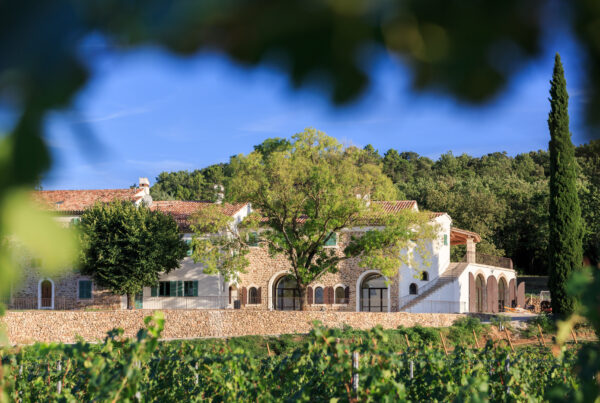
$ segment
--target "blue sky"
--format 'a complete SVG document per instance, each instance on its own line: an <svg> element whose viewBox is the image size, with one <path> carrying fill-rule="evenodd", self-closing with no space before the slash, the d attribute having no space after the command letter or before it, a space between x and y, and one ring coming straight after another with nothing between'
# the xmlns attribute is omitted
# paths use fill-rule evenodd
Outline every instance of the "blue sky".
<svg viewBox="0 0 600 403"><path fill-rule="evenodd" d="M75 102L75 112L55 114L48 119L48 142L54 157L54 167L42 182L45 189L116 188L130 186L141 176L149 177L152 183L160 171L191 170L227 160L231 155L250 152L253 146L270 137L288 137L308 127L315 127L347 144L362 146L370 143L382 153L391 147L401 151L414 151L434 159L444 152L465 153L478 156L495 151L505 151L511 155L532 150L546 149L549 137L546 122L549 106L547 98L555 50L561 52L566 71L570 95L571 127L574 143L579 144L586 140L581 115L585 89L580 80L582 65L572 43L563 40L562 44L548 44L543 56L520 72L511 82L502 95L483 106L464 105L445 95L410 92L408 73L399 62L383 57L370 66L375 81L367 93L351 105L336 108L316 89L292 90L284 75L269 67L250 68L234 65L218 54L201 54L187 59L175 58L157 49L148 48L125 53L106 51L88 59L94 75Z"/></svg>

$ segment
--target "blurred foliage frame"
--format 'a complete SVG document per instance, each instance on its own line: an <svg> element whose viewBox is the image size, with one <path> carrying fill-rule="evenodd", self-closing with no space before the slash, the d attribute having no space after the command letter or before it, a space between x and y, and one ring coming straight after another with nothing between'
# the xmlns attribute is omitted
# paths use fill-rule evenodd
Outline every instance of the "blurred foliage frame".
<svg viewBox="0 0 600 403"><path fill-rule="evenodd" d="M40 178L52 163L43 138L43 121L49 111L70 107L75 96L91 75L81 55L81 43L91 34L99 34L116 47L128 48L144 44L157 44L177 53L188 54L203 49L218 49L236 61L253 65L266 61L281 66L295 88L316 82L328 89L330 98L337 103L350 101L364 91L369 81L363 62L373 50L384 49L403 58L411 71L413 88L444 92L469 102L481 102L498 93L518 70L540 53L543 37L566 18L587 57L587 81L589 85L588 122L598 125L600 115L592 113L600 108L600 3L594 0L558 1L554 10L544 1L509 0L501 2L477 1L416 0L369 2L365 0L294 1L280 2L274 0L182 1L176 3L164 0L134 1L90 1L60 0L51 2L4 2L0 4L0 105L14 114L15 123L0 140L0 237L15 236L55 268L69 264L75 252L74 241L47 217L38 216L26 193ZM0 283L6 288L7 279L16 268L6 247L0 249ZM35 216L37 231L26 227ZM27 218L21 222L13 217Z"/></svg>

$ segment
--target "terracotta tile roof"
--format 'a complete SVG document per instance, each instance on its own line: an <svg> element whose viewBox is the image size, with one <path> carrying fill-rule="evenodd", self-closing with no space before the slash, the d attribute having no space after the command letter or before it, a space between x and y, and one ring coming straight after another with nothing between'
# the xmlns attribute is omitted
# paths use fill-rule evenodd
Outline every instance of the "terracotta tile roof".
<svg viewBox="0 0 600 403"><path fill-rule="evenodd" d="M399 201L372 201L371 205L375 206L379 209L384 213L393 213L408 209L413 209L417 208L417 202L413 200L403 200Z"/></svg>
<svg viewBox="0 0 600 403"><path fill-rule="evenodd" d="M362 218L358 224L363 225L370 225L377 224L379 217L389 214L397 213L404 210L411 209L417 209L417 202L413 200L404 200L400 201L371 201L371 205L375 208L367 216ZM298 219L299 224L306 221L306 217L302 217ZM266 222L269 220L265 217L261 218L261 222ZM433 214L440 214L431 218L433 218L446 213L435 213Z"/></svg>
<svg viewBox="0 0 600 403"><path fill-rule="evenodd" d="M141 193L143 189L137 188L131 189L112 189L90 190L62 190L36 191L32 194L34 199L44 207L54 211L80 213L84 210L91 207L97 202L107 203L116 200L121 200L136 201L143 196Z"/></svg>
<svg viewBox="0 0 600 403"><path fill-rule="evenodd" d="M445 212L432 212L431 215L432 220L433 218L437 218L439 217L448 214Z"/></svg>
<svg viewBox="0 0 600 403"><path fill-rule="evenodd" d="M152 210L158 210L172 216L176 221L182 230L188 230L190 227L190 216L199 210L215 204L211 202L201 201L154 201L151 207ZM248 203L236 203L234 204L224 203L218 206L221 206L224 214L232 216L241 210Z"/></svg>

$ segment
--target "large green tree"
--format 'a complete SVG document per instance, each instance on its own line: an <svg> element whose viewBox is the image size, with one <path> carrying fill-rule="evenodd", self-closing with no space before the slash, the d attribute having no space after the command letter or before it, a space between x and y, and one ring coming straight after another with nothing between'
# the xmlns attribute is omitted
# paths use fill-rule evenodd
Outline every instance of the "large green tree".
<svg viewBox="0 0 600 403"><path fill-rule="evenodd" d="M573 272L582 266L582 239L583 235L581 213L576 185L577 177L577 166L569 126L568 103L568 96L562 63L558 53L555 58L555 62L550 92L550 97L551 110L549 114L548 122L551 138L549 145L550 159L549 248L549 285L552 296L553 313L562 316L568 315L574 311L574 299L566 291L567 280Z"/></svg>
<svg viewBox="0 0 600 403"><path fill-rule="evenodd" d="M392 183L382 172L380 165L373 163L367 151L352 147L344 148L337 140L311 128L293 136L290 146L265 155L257 150L247 155L239 155L231 159L232 176L229 193L234 200L250 202L256 212L244 220L244 227L259 229L261 242L266 245L272 255L281 254L287 257L303 304L307 286L326 273L336 272L342 260L359 257L362 266L376 267L389 277L395 274L402 263L413 262L412 255L399 252L412 244L421 255L426 255L426 242L436 235L427 213L407 212L385 216L370 200L395 199L396 191ZM206 236L207 231L214 233L230 224L211 214L197 221L199 245L207 253L213 253L213 257L203 261L210 269L226 271L243 267L243 252L247 245L244 240L244 231L231 231L231 235ZM326 247L327 241L343 229L358 226L376 217L382 228L368 231L361 237L352 238L342 254L335 249ZM231 236L240 239L232 245Z"/></svg>
<svg viewBox="0 0 600 403"><path fill-rule="evenodd" d="M83 213L79 227L81 247L80 258L80 268L82 273L92 276L95 282L119 295L127 294L128 309L134 309L134 295L142 291L144 286L156 286L161 273L166 273L179 267L180 262L186 255L188 247L181 237L176 221L170 216L158 211L152 211L143 205L138 207L128 202L114 202L107 204L97 204Z"/></svg>

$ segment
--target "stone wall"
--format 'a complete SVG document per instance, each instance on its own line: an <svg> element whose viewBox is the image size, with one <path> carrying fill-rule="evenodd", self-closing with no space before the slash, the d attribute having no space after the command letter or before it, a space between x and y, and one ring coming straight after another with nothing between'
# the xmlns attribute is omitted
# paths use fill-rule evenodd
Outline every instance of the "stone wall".
<svg viewBox="0 0 600 403"><path fill-rule="evenodd" d="M252 287L261 288L261 304L244 304L243 309L250 310L263 309L272 309L275 301L274 289L278 279L290 273L291 267L289 262L285 255L279 254L274 257L269 256L267 247L263 245L259 247L252 247L250 253L246 256L250 264L240 276L238 296L242 287L248 290ZM359 267L359 258L351 258L340 262L336 273L326 273L310 284L312 291L317 287L349 287L349 300L342 304L309 304L306 309L316 311L328 310L339 311L356 311L357 287L357 282L360 276L369 269ZM344 249L350 241L351 236L362 236L362 232L343 231L338 234L338 245L331 248L337 256L342 257ZM398 303L399 285L396 276L390 280L390 311L398 311Z"/></svg>
<svg viewBox="0 0 600 403"><path fill-rule="evenodd" d="M68 270L64 272L50 276L42 274L39 267L25 267L21 274L21 277L12 287L11 297L9 301L9 306L14 309L34 309L38 308L38 298L40 281L47 279L51 281L53 285L54 298L54 309L119 309L121 306L121 297L116 295L92 282L92 299L78 299L78 284L79 280L90 280L90 276L84 276L73 270Z"/></svg>
<svg viewBox="0 0 600 403"><path fill-rule="evenodd" d="M465 316L461 314L413 314L401 312L388 313L316 311L294 311L290 312L257 310L166 310L163 337L167 339L178 338L231 337L249 335L273 335L299 333L306 333L310 331L313 321L317 320L329 327L340 327L348 325L354 328L367 329L379 324L386 328L396 328L401 325L406 326L450 326L457 318ZM29 311L19 312L9 311L0 319L11 343L16 344L25 344L37 341L48 342L74 342L78 335L89 341L95 341L103 339L108 331L116 327L123 328L127 336L134 336L140 328L144 327L143 319L154 312L150 310L119 311Z"/></svg>

